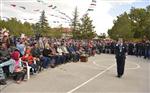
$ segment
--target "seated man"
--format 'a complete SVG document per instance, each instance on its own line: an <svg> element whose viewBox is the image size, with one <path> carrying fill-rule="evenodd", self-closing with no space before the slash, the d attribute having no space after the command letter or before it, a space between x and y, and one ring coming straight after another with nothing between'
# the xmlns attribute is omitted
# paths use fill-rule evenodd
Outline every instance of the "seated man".
<svg viewBox="0 0 150 93"><path fill-rule="evenodd" d="M14 61L15 60L9 59L11 60L8 60L4 62L0 63L0 85L4 85L7 84L5 79L4 70L3 72L3 67L8 66L9 66L9 69L11 69L13 65ZM12 73L13 73L13 72L12 71Z"/></svg>
<svg viewBox="0 0 150 93"><path fill-rule="evenodd" d="M54 62L55 66L58 66L61 62L61 56L57 53L56 49L57 49L55 45L54 44L50 44L50 48L51 52L50 54L52 59L52 61L56 61Z"/></svg>
<svg viewBox="0 0 150 93"><path fill-rule="evenodd" d="M70 56L65 43L62 43L61 46L61 48L63 52L63 54L66 58L66 60L64 61L69 62Z"/></svg>
<svg viewBox="0 0 150 93"><path fill-rule="evenodd" d="M6 43L2 43L2 44L0 48L0 64L1 64L9 60L10 60L10 54L6 45ZM7 72L8 75L9 71L7 68L8 68L8 65L1 67L0 70L0 84L3 84L1 85L6 84L4 73L5 72Z"/></svg>
<svg viewBox="0 0 150 93"><path fill-rule="evenodd" d="M43 68L48 68L48 67L50 64L51 60L49 56L50 54L49 44L46 44L45 47L42 52L43 58L42 56L41 61L43 61Z"/></svg>
<svg viewBox="0 0 150 93"><path fill-rule="evenodd" d="M71 45L67 46L67 48L69 52L71 55L72 60L73 62L77 62L78 56L78 55L73 47L73 44L69 44Z"/></svg>
<svg viewBox="0 0 150 93"><path fill-rule="evenodd" d="M31 53L32 55L36 61L37 66L38 68L37 67L38 71L41 71L42 65L43 67L43 62L40 60L42 55L41 54L40 48L39 47L37 43L34 43L33 46L32 50L31 48Z"/></svg>
<svg viewBox="0 0 150 93"><path fill-rule="evenodd" d="M78 62L80 58L80 54L82 53L80 53L78 45L77 44L73 46L73 47L75 51L76 56L75 61Z"/></svg>
<svg viewBox="0 0 150 93"><path fill-rule="evenodd" d="M61 45L59 43L57 46L57 52L61 60L60 59L61 63L60 61L61 64L65 63L66 57L67 56L63 55L63 50L62 52Z"/></svg>

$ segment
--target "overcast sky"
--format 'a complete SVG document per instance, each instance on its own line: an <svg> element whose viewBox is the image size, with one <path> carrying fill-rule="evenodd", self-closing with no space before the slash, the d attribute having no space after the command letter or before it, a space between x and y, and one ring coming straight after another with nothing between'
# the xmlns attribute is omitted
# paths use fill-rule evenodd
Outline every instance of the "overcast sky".
<svg viewBox="0 0 150 93"><path fill-rule="evenodd" d="M26 21L33 23L37 22L39 19L40 14L42 10L45 10L46 14L46 16L51 27L59 26L61 23L64 27L68 27L69 25L69 19L64 15L59 13L59 11L64 13L70 17L72 18L73 12L76 6L77 6L79 13L79 17L82 17L86 12L88 8L91 8L95 10L93 11L88 11L89 15L93 21L94 26L96 27L95 30L98 34L103 33L107 33L108 29L112 27L113 25L113 20L117 18L115 17L126 11L127 11L128 13L132 6L133 7L140 8L144 8L148 5L150 5L150 0L96 0L96 6L91 6L92 0L39 0L43 2L37 2L37 0L0 0L0 14L2 18L2 19L6 19L6 17L10 18L11 17L15 17L23 22L24 22L26 18ZM50 5L57 6L57 8L56 9L52 9L49 7L48 6ZM12 7L11 4L17 5L15 6L17 7ZM61 19L60 17L66 18L68 20ZM51 16L51 14L58 16L58 17ZM26 8L24 9L19 7L22 6ZM39 11L33 11L35 10L41 10Z"/></svg>

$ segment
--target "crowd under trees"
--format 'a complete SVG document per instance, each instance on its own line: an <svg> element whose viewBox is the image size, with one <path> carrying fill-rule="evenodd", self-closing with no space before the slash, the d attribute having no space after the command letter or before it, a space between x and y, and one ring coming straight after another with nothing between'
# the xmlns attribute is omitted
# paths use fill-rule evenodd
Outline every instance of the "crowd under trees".
<svg viewBox="0 0 150 93"><path fill-rule="evenodd" d="M108 30L108 37L110 37L112 39L117 40L118 38L122 38L126 40L134 40L132 41L138 40L149 39L150 41L150 5L145 8L136 8L132 7L129 13L125 12L117 17L117 19L113 22L114 24L112 28ZM63 32L64 33L62 25L59 26L54 28L51 28L45 15L45 11L44 10L41 14L41 15L38 22L33 24L26 22L23 23L15 18L10 18L6 20L4 20L0 19L0 28L5 28L9 30L11 35L18 36L19 36L23 33L28 36L33 36L38 35L51 37L58 38L62 37ZM79 18L79 16L77 8L76 7L74 12L73 13L73 17L71 21L70 19L71 23L69 28L71 31L71 33L68 33L75 39L92 39L97 36L99 38L106 38L106 34L102 33L104 34L97 35L95 31L94 30L95 27L93 26L92 21L88 15L88 14L83 15L82 18Z"/></svg>
<svg viewBox="0 0 150 93"><path fill-rule="evenodd" d="M45 36L57 38L61 38L64 32L64 28L60 24L58 27L52 28L50 27L46 16L45 15L45 11L42 11L40 18L38 22L34 24L28 23L30 22L25 22L23 23L19 20L15 19L17 18L11 18L7 20L1 20L0 18L0 28L5 28L9 30L11 35L18 36L19 36L23 33L28 36ZM81 17L81 22L77 22L75 21L79 19L76 19L75 16L76 18L78 14L77 11L77 7L75 10L75 14L73 15L74 17L74 19L70 20L71 21L71 25L69 29L72 31L68 33L71 34L74 39L90 39L95 38L93 37L97 34L94 31L94 26L92 24L92 20L89 19L91 18L87 16L89 15L84 15L82 19Z"/></svg>

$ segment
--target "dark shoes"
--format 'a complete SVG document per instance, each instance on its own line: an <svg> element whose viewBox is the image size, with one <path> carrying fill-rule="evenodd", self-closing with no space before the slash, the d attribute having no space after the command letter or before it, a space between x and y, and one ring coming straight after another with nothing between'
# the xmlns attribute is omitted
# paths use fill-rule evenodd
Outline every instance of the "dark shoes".
<svg viewBox="0 0 150 93"><path fill-rule="evenodd" d="M123 76L121 75L117 75L118 78L121 78Z"/></svg>
<svg viewBox="0 0 150 93"><path fill-rule="evenodd" d="M7 84L5 80L0 80L0 85L6 85Z"/></svg>

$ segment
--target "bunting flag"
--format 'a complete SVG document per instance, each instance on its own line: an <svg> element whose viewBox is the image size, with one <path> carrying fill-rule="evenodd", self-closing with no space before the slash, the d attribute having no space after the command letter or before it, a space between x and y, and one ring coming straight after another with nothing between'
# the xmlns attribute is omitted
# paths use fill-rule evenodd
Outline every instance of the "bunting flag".
<svg viewBox="0 0 150 93"><path fill-rule="evenodd" d="M42 3L42 4L47 4L46 6L54 10L54 11L57 11L59 14L61 14L61 15L54 15L52 14L50 16L56 17L63 20L64 23L69 23L71 21L71 18L65 13L59 10L57 10L56 8L58 7L55 5L50 4L48 5L47 3L44 2L44 0L36 0L38 2ZM12 7L20 8L24 10L27 10L27 7L26 6L21 6L21 5L20 6L15 4L10 4ZM41 9L33 9L32 11L38 12L41 13ZM22 20L25 20L26 21L28 20L29 21L29 20L35 20L33 18L30 18L30 19L27 18L22 18ZM57 21L55 23L59 23L59 21ZM9 19L9 18L6 18L6 19ZM56 10L55 10L56 9Z"/></svg>
<svg viewBox="0 0 150 93"><path fill-rule="evenodd" d="M88 11L93 11L95 9L88 9Z"/></svg>
<svg viewBox="0 0 150 93"><path fill-rule="evenodd" d="M92 0L92 2L96 3L96 0Z"/></svg>
<svg viewBox="0 0 150 93"><path fill-rule="evenodd" d="M58 17L59 18L57 15L50 14L50 16Z"/></svg>
<svg viewBox="0 0 150 93"><path fill-rule="evenodd" d="M62 19L67 20L67 19L63 17L59 17Z"/></svg>
<svg viewBox="0 0 150 93"><path fill-rule="evenodd" d="M11 4L12 7L16 7L16 5L15 4Z"/></svg>
<svg viewBox="0 0 150 93"><path fill-rule="evenodd" d="M25 10L26 8L23 6L18 6L21 8Z"/></svg>
<svg viewBox="0 0 150 93"><path fill-rule="evenodd" d="M60 19L67 21L71 21L66 18L59 16L51 14L49 15Z"/></svg>
<svg viewBox="0 0 150 93"><path fill-rule="evenodd" d="M31 20L33 20L33 18L28 19Z"/></svg>
<svg viewBox="0 0 150 93"><path fill-rule="evenodd" d="M71 19L68 15L64 13L59 10L54 10L56 11L62 15L64 15L66 18ZM57 7L58 6L51 5L47 6L53 9L56 9ZM56 17L56 16L55 15L55 17Z"/></svg>
<svg viewBox="0 0 150 93"><path fill-rule="evenodd" d="M59 11L57 12L63 15L70 20L72 19L65 13L58 10L55 11Z"/></svg>
<svg viewBox="0 0 150 93"><path fill-rule="evenodd" d="M92 1L87 11L87 12L90 11L94 11L94 7L96 6L96 0L92 0Z"/></svg>
<svg viewBox="0 0 150 93"><path fill-rule="evenodd" d="M91 6L96 6L96 3L92 3Z"/></svg>
<svg viewBox="0 0 150 93"><path fill-rule="evenodd" d="M72 20L69 16L65 14L65 16L71 20Z"/></svg>
<svg viewBox="0 0 150 93"><path fill-rule="evenodd" d="M53 7L53 5L49 5L48 7Z"/></svg>
<svg viewBox="0 0 150 93"><path fill-rule="evenodd" d="M38 9L36 10L32 10L35 11L36 11L36 12L41 10Z"/></svg>
<svg viewBox="0 0 150 93"><path fill-rule="evenodd" d="M58 10L57 10L59 13L64 15L66 14L62 12Z"/></svg>
<svg viewBox="0 0 150 93"><path fill-rule="evenodd" d="M62 23L59 21L53 21L53 23Z"/></svg>
<svg viewBox="0 0 150 93"><path fill-rule="evenodd" d="M51 9L56 9L58 7L56 6L55 6Z"/></svg>
<svg viewBox="0 0 150 93"><path fill-rule="evenodd" d="M39 0L37 0L37 2L42 2Z"/></svg>
<svg viewBox="0 0 150 93"><path fill-rule="evenodd" d="M41 0L37 0L37 2L41 2L43 3L45 2Z"/></svg>
<svg viewBox="0 0 150 93"><path fill-rule="evenodd" d="M54 16L52 13L51 16Z"/></svg>
<svg viewBox="0 0 150 93"><path fill-rule="evenodd" d="M43 4L47 4L42 0L38 0L36 1Z"/></svg>
<svg viewBox="0 0 150 93"><path fill-rule="evenodd" d="M53 21L53 23L59 23L59 21Z"/></svg>

